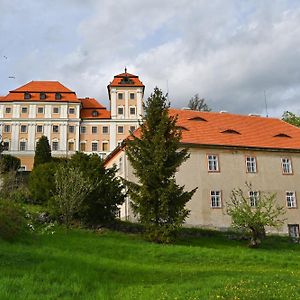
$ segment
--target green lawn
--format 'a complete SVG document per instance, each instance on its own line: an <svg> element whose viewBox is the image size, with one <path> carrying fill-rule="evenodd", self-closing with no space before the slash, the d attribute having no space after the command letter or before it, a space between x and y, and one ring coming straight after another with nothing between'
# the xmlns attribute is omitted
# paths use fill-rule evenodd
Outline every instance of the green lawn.
<svg viewBox="0 0 300 300"><path fill-rule="evenodd" d="M182 241L174 245L159 245L145 242L138 236L112 232L96 233L80 230L60 231L52 235L33 236L23 241L8 243L0 240L0 299L128 299L268 299L300 299L300 245L290 244L286 238L270 238L261 249L247 249L245 242L231 241L219 234L214 237L204 237Z"/></svg>

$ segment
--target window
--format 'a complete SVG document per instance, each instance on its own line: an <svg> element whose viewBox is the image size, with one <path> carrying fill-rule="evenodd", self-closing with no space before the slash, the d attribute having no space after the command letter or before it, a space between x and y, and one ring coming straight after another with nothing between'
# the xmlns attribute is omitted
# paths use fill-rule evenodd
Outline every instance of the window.
<svg viewBox="0 0 300 300"><path fill-rule="evenodd" d="M40 94L40 100L42 100L46 99L46 93L42 92Z"/></svg>
<svg viewBox="0 0 300 300"><path fill-rule="evenodd" d="M118 93L118 99L121 100L123 99L123 94L122 93Z"/></svg>
<svg viewBox="0 0 300 300"><path fill-rule="evenodd" d="M296 206L296 196L294 191L287 191L286 194L287 207L290 208L295 208Z"/></svg>
<svg viewBox="0 0 300 300"><path fill-rule="evenodd" d="M74 151L74 142L73 141L69 141L68 144L68 150L70 151Z"/></svg>
<svg viewBox="0 0 300 300"><path fill-rule="evenodd" d="M74 133L75 129L75 126L71 125L69 127L69 133Z"/></svg>
<svg viewBox="0 0 300 300"><path fill-rule="evenodd" d="M246 157L246 172L249 173L256 173L257 171L256 162L256 158L254 157Z"/></svg>
<svg viewBox="0 0 300 300"><path fill-rule="evenodd" d="M9 125L4 125L4 131L5 133L9 133L11 129L11 126Z"/></svg>
<svg viewBox="0 0 300 300"><path fill-rule="evenodd" d="M96 142L92 142L92 151L98 151L98 143Z"/></svg>
<svg viewBox="0 0 300 300"><path fill-rule="evenodd" d="M80 151L82 152L86 151L86 143L85 142L81 142L80 145Z"/></svg>
<svg viewBox="0 0 300 300"><path fill-rule="evenodd" d="M300 238L299 229L299 224L288 224L288 228L289 236L294 242L299 242L299 236Z"/></svg>
<svg viewBox="0 0 300 300"><path fill-rule="evenodd" d="M124 127L122 126L118 126L117 129L118 134L123 134L124 132Z"/></svg>
<svg viewBox="0 0 300 300"><path fill-rule="evenodd" d="M69 114L75 114L75 108L71 107L69 109Z"/></svg>
<svg viewBox="0 0 300 300"><path fill-rule="evenodd" d="M55 93L55 100L60 100L62 97L60 93Z"/></svg>
<svg viewBox="0 0 300 300"><path fill-rule="evenodd" d="M37 133L42 133L43 131L43 125L37 125L36 130Z"/></svg>
<svg viewBox="0 0 300 300"><path fill-rule="evenodd" d="M5 113L8 114L12 113L11 112L11 107L6 107L5 109Z"/></svg>
<svg viewBox="0 0 300 300"><path fill-rule="evenodd" d="M59 112L59 108L57 107L53 107L53 114L58 114Z"/></svg>
<svg viewBox="0 0 300 300"><path fill-rule="evenodd" d="M59 131L59 126L57 125L53 125L52 128L52 132L54 133L58 133Z"/></svg>
<svg viewBox="0 0 300 300"><path fill-rule="evenodd" d="M22 132L20 133L26 133L27 131L27 126L25 125L21 125L20 131Z"/></svg>
<svg viewBox="0 0 300 300"><path fill-rule="evenodd" d="M92 129L92 133L95 134L97 133L97 127L93 126Z"/></svg>
<svg viewBox="0 0 300 300"><path fill-rule="evenodd" d="M103 142L102 145L102 151L106 151L104 152L109 151L108 146L108 142Z"/></svg>
<svg viewBox="0 0 300 300"><path fill-rule="evenodd" d="M44 112L44 107L38 107L37 110L38 115L39 114L43 114Z"/></svg>
<svg viewBox="0 0 300 300"><path fill-rule="evenodd" d="M24 114L26 114L28 112L28 108L26 107L22 107L21 109L21 113Z"/></svg>
<svg viewBox="0 0 300 300"><path fill-rule="evenodd" d="M26 151L26 141L21 141L20 144L20 151Z"/></svg>
<svg viewBox="0 0 300 300"><path fill-rule="evenodd" d="M259 199L259 192L257 191L249 191L249 196L250 206L252 207L256 207L258 203Z"/></svg>
<svg viewBox="0 0 300 300"><path fill-rule="evenodd" d="M217 155L213 155L209 154L208 156L207 154L208 166L208 171L211 172L218 172L219 170L219 166L218 157Z"/></svg>
<svg viewBox="0 0 300 300"><path fill-rule="evenodd" d="M92 113L93 118L94 117L97 117L99 115L98 111L94 110Z"/></svg>
<svg viewBox="0 0 300 300"><path fill-rule="evenodd" d="M133 100L135 99L135 94L134 93L130 93L130 99Z"/></svg>
<svg viewBox="0 0 300 300"><path fill-rule="evenodd" d="M124 113L124 108L122 107L118 107L118 113L119 115L123 115Z"/></svg>
<svg viewBox="0 0 300 300"><path fill-rule="evenodd" d="M58 151L59 149L59 145L58 141L53 141L52 144L52 150L54 151Z"/></svg>
<svg viewBox="0 0 300 300"><path fill-rule="evenodd" d="M291 174L293 173L292 168L292 164L291 159L287 158L281 158L281 162L282 170L283 174Z"/></svg>
<svg viewBox="0 0 300 300"><path fill-rule="evenodd" d="M136 113L136 108L134 107L130 107L130 115L135 115Z"/></svg>
<svg viewBox="0 0 300 300"><path fill-rule="evenodd" d="M136 127L134 126L130 126L130 131L133 132L135 131Z"/></svg>
<svg viewBox="0 0 300 300"><path fill-rule="evenodd" d="M86 132L86 128L87 127L84 126L80 127L80 132L83 134L87 133Z"/></svg>
<svg viewBox="0 0 300 300"><path fill-rule="evenodd" d="M29 92L25 92L24 95L24 99L30 99L31 98L31 94Z"/></svg>
<svg viewBox="0 0 300 300"><path fill-rule="evenodd" d="M213 191L210 191L211 207L216 208L222 207L221 206L221 191L217 190Z"/></svg>
<svg viewBox="0 0 300 300"><path fill-rule="evenodd" d="M109 133L109 129L108 126L103 126L102 129L102 133L104 134L108 134Z"/></svg>
<svg viewBox="0 0 300 300"><path fill-rule="evenodd" d="M3 149L7 151L8 149L9 151L9 145L10 145L9 141L4 141L3 144Z"/></svg>

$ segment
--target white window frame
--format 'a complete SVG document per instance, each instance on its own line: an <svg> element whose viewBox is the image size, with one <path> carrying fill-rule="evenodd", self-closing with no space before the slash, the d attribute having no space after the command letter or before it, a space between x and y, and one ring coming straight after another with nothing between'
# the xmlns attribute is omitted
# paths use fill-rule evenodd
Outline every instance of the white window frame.
<svg viewBox="0 0 300 300"><path fill-rule="evenodd" d="M55 140L52 140L52 146L51 144L52 148L51 146L52 150L53 151L59 151L59 142L56 138ZM57 147L55 146L54 148L54 143L56 143Z"/></svg>
<svg viewBox="0 0 300 300"><path fill-rule="evenodd" d="M43 133L44 130L44 126L39 124L39 125L36 126L36 133ZM40 131L38 131L38 129L40 126L42 130Z"/></svg>
<svg viewBox="0 0 300 300"><path fill-rule="evenodd" d="M70 133L74 133L75 131L75 126L73 125L69 125L68 128L68 132Z"/></svg>
<svg viewBox="0 0 300 300"><path fill-rule="evenodd" d="M123 125L119 125L118 127L117 125L117 134L124 134L124 126ZM119 128L122 128L122 132L119 132Z"/></svg>
<svg viewBox="0 0 300 300"><path fill-rule="evenodd" d="M109 126L104 126L106 125L102 126L102 134L109 134ZM107 129L106 133L104 129L105 128Z"/></svg>
<svg viewBox="0 0 300 300"><path fill-rule="evenodd" d="M296 193L295 191L286 191L286 202L287 208L297 208L297 204Z"/></svg>
<svg viewBox="0 0 300 300"><path fill-rule="evenodd" d="M10 133L11 131L11 125L9 124L5 124L4 127L3 132L6 133ZM6 130L7 129L9 130Z"/></svg>
<svg viewBox="0 0 300 300"><path fill-rule="evenodd" d="M57 107L53 107L52 112L54 114L59 114L59 107L55 106ZM54 111L57 110L57 112Z"/></svg>
<svg viewBox="0 0 300 300"><path fill-rule="evenodd" d="M76 112L75 107L69 107L69 114L75 114ZM73 112L72 113L72 111L73 111Z"/></svg>
<svg viewBox="0 0 300 300"><path fill-rule="evenodd" d="M27 125L20 125L20 133L27 133L27 127L28 129ZM22 128L24 128L25 126L25 131L22 130Z"/></svg>
<svg viewBox="0 0 300 300"><path fill-rule="evenodd" d="M130 106L129 109L129 115L131 116L135 116L136 114L136 106ZM131 109L134 109L134 113L131 113Z"/></svg>
<svg viewBox="0 0 300 300"><path fill-rule="evenodd" d="M98 132L98 127L96 126L92 126L91 130L92 134L97 134ZM96 129L95 132L92 130Z"/></svg>
<svg viewBox="0 0 300 300"><path fill-rule="evenodd" d="M91 144L91 151L94 152L98 152L98 143L99 145L98 141L92 141ZM93 145L96 145L97 149L95 150L93 149Z"/></svg>
<svg viewBox="0 0 300 300"><path fill-rule="evenodd" d="M117 96L117 100L124 100L124 93L119 92ZM122 97L119 96L120 94L121 96Z"/></svg>
<svg viewBox="0 0 300 300"><path fill-rule="evenodd" d="M281 157L281 164L282 170L282 174L286 175L290 175L293 174L292 161L291 159L287 157L283 157L282 159Z"/></svg>
<svg viewBox="0 0 300 300"><path fill-rule="evenodd" d="M221 208L222 206L222 191L220 190L211 190L210 193L210 204L211 208Z"/></svg>
<svg viewBox="0 0 300 300"><path fill-rule="evenodd" d="M80 132L81 134L85 134L86 132L86 126L81 126L80 128Z"/></svg>
<svg viewBox="0 0 300 300"><path fill-rule="evenodd" d="M25 140L21 140L19 143L19 151L26 151L27 149L27 141ZM23 144L21 148L21 142L22 143L24 143L24 149L21 149L23 148Z"/></svg>
<svg viewBox="0 0 300 300"><path fill-rule="evenodd" d="M52 133L59 133L59 125L52 125ZM54 131L54 126L56 128L57 126L57 131Z"/></svg>
<svg viewBox="0 0 300 300"><path fill-rule="evenodd" d="M37 109L37 114L44 114L44 107L40 106L38 106ZM41 111L43 112L39 112L39 109L43 110Z"/></svg>
<svg viewBox="0 0 300 300"><path fill-rule="evenodd" d="M216 154L207 154L207 166L208 172L218 172L220 171L219 166L219 156Z"/></svg>
<svg viewBox="0 0 300 300"><path fill-rule="evenodd" d="M246 156L245 159L246 169L246 173L257 173L257 160L255 156Z"/></svg>
<svg viewBox="0 0 300 300"><path fill-rule="evenodd" d="M27 114L28 112L28 107L24 106L22 107L21 108L21 114ZM25 112L23 112L23 109L27 111Z"/></svg>
<svg viewBox="0 0 300 300"><path fill-rule="evenodd" d="M136 96L135 97L135 93L131 92L129 94L129 99L131 100L135 100ZM133 95L133 98L130 96Z"/></svg>
<svg viewBox="0 0 300 300"><path fill-rule="evenodd" d="M5 114L11 114L12 112L12 107L8 106L6 106L5 109ZM9 108L9 112L7 111Z"/></svg>
<svg viewBox="0 0 300 300"><path fill-rule="evenodd" d="M249 199L249 203L251 207L257 207L258 201L259 201L260 193L259 191L252 191L252 190L248 192Z"/></svg>
<svg viewBox="0 0 300 300"><path fill-rule="evenodd" d="M124 110L125 112L124 107L125 106L118 106L117 109L117 113L119 116L123 116L124 114ZM119 113L119 109L122 109L122 113Z"/></svg>

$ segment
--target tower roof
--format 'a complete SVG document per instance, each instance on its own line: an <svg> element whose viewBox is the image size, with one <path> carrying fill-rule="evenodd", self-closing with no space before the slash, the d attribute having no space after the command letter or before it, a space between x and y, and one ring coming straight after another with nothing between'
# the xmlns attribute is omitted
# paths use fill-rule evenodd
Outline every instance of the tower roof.
<svg viewBox="0 0 300 300"><path fill-rule="evenodd" d="M143 83L142 83L137 75L132 74L128 73L126 68L125 67L125 72L117 75L115 75L113 81L108 85L108 89L110 87L140 87L144 88L145 87Z"/></svg>

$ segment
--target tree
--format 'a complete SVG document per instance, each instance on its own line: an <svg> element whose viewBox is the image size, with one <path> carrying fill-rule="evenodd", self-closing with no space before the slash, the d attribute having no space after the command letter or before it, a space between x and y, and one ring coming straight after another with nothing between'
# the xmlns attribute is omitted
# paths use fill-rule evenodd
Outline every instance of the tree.
<svg viewBox="0 0 300 300"><path fill-rule="evenodd" d="M106 224L114 221L120 205L124 202L125 198L124 187L121 181L116 175L116 167L106 169L101 158L97 154L89 155L80 152L78 152L71 157L70 164L80 170L91 183L91 190L87 195L84 204L85 209L82 213L82 216L88 224Z"/></svg>
<svg viewBox="0 0 300 300"><path fill-rule="evenodd" d="M294 113L287 111L285 111L282 116L282 120L290 124L295 126L300 127L300 117L295 115Z"/></svg>
<svg viewBox="0 0 300 300"><path fill-rule="evenodd" d="M11 155L7 154L3 154L1 155L0 166L0 173L6 173L10 171L16 171L20 168L21 164L21 163L20 159Z"/></svg>
<svg viewBox="0 0 300 300"><path fill-rule="evenodd" d="M46 163L51 161L51 150L48 139L46 136L42 136L38 141L36 147L34 159L34 163L33 167L35 168L36 167L40 164Z"/></svg>
<svg viewBox="0 0 300 300"><path fill-rule="evenodd" d="M190 109L198 111L211 111L211 110L205 102L205 100L204 98L200 98L198 94L195 94L189 101L188 106Z"/></svg>
<svg viewBox="0 0 300 300"><path fill-rule="evenodd" d="M231 201L227 203L227 213L232 217L232 226L246 232L250 233L251 237L249 247L258 247L265 236L265 226L274 227L278 227L282 225L285 220L280 218L284 215L285 211L284 207L276 205L276 194L270 194L260 193L255 201L256 206L251 206L250 197L246 197L240 188L232 190ZM252 191L251 185L247 184L248 191Z"/></svg>
<svg viewBox="0 0 300 300"><path fill-rule="evenodd" d="M53 198L57 211L60 215L65 225L69 227L76 214L79 213L83 206L82 205L85 198L91 189L91 184L81 171L68 164L62 164L57 166L58 167L54 176L55 182L56 192Z"/></svg>
<svg viewBox="0 0 300 300"><path fill-rule="evenodd" d="M188 192L184 190L184 186L176 185L175 174L179 166L189 158L188 150L180 147L181 133L176 126L177 116L169 116L168 110L169 106L167 99L157 87L148 99L144 107L145 111L145 116L140 125L140 138L132 133L126 144L126 151L129 160L134 169L134 173L140 183L127 182L128 192L131 199L134 212L144 226L148 238L153 241L160 242L170 242L190 212L184 207L191 198L197 189Z"/></svg>

